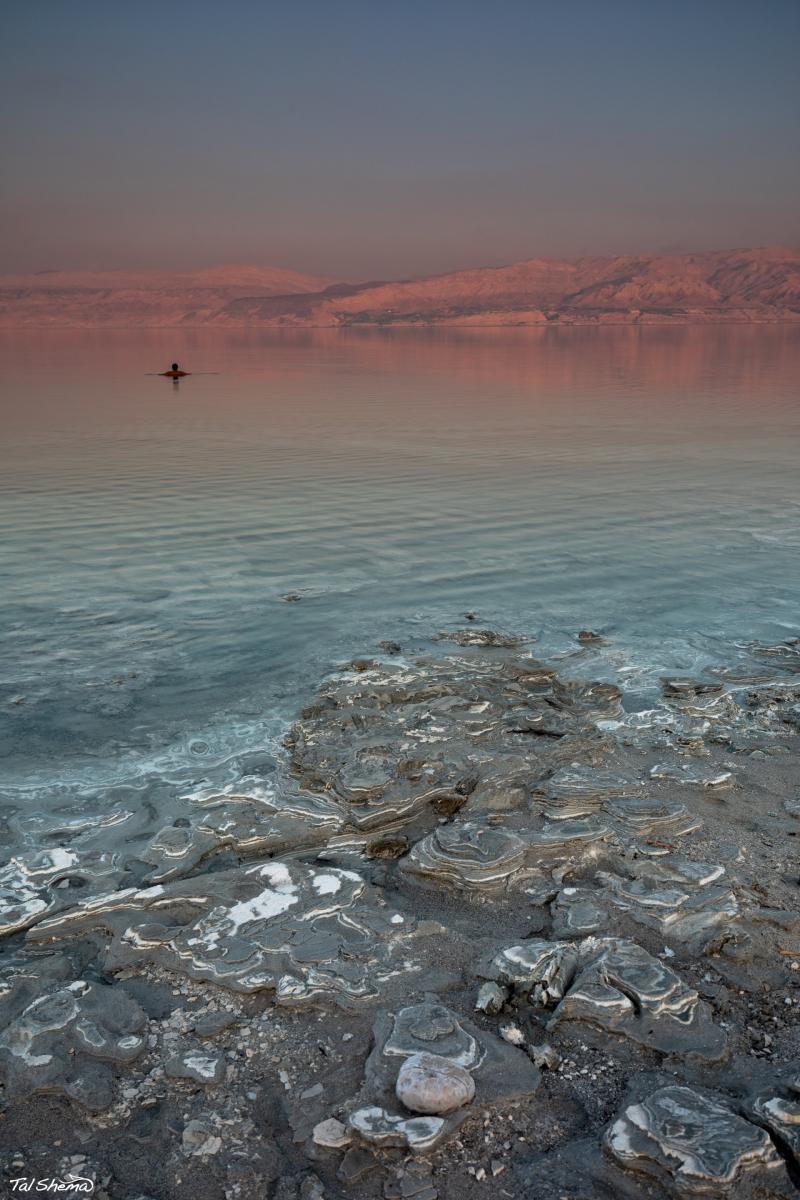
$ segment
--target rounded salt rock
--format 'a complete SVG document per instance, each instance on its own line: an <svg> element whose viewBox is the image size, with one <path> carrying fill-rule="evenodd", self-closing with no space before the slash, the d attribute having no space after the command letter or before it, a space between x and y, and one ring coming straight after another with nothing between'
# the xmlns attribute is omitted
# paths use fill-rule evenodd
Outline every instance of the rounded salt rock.
<svg viewBox="0 0 800 1200"><path fill-rule="evenodd" d="M417 1053L407 1058L399 1070L396 1086L396 1095L403 1105L412 1112L443 1115L451 1112L470 1102L475 1095L475 1084L469 1072L462 1067L441 1056L427 1053Z"/></svg>

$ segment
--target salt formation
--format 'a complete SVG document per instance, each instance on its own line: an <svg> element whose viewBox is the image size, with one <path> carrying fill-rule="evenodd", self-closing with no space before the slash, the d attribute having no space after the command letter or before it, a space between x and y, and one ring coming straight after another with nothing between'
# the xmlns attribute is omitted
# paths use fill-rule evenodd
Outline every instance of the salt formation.
<svg viewBox="0 0 800 1200"><path fill-rule="evenodd" d="M102 1113L103 1128L146 1142L157 1128L175 1133L165 1170L178 1177L187 1161L212 1173L218 1192L251 1200L297 1164L268 1133L283 1116L316 1172L275 1191L283 1199L324 1194L435 1199L437 1173L470 1155L474 1184L505 1174L506 1191L529 1200L530 1180L559 1196L577 1188L588 1197L655 1188L654 1195L783 1196L798 1156L798 1084L785 1074L800 966L793 846L796 800L768 796L752 806L742 789L768 751L779 759L800 727L796 645L742 647L738 677L670 677L650 709L629 705L615 683L568 678L526 653L526 639L472 627L445 636L413 660L389 642L382 657L358 659L326 681L286 733L282 760L255 755L141 797L134 786L90 802L66 794L57 814L8 803L2 816L18 847L0 867L0 1070L12 1119L41 1092L65 1096L97 1156L97 1129L80 1112ZM588 635L567 649L569 670L606 653L606 642ZM601 1146L601 1127L620 1102L622 1074L633 1075L632 1095Z"/></svg>
<svg viewBox="0 0 800 1200"><path fill-rule="evenodd" d="M122 988L107 989L80 978L61 987L48 986L48 962L42 961L38 972L16 964L8 974L5 992L0 999L0 1065L4 1070L7 1094L14 1099L40 1092L60 1092L92 1110L104 1109L113 1095L114 1066L132 1063L143 1051L145 1014Z"/></svg>
<svg viewBox="0 0 800 1200"><path fill-rule="evenodd" d="M766 1128L779 1148L794 1164L796 1182L800 1176L800 1075L796 1075L783 1089L772 1089L768 1092L757 1097L752 1106L751 1115L752 1119Z"/></svg>
<svg viewBox="0 0 800 1200"><path fill-rule="evenodd" d="M692 1053L711 1060L720 1058L725 1048L725 1033L711 1021L707 1009L694 990L686 986L674 971L630 940L589 937L576 944L535 939L502 950L483 966L483 973L508 985L540 1006L557 1005L547 1028L553 1029L565 1021L583 1021L611 1034L621 1035L665 1053Z"/></svg>
<svg viewBox="0 0 800 1200"><path fill-rule="evenodd" d="M605 1141L608 1152L623 1167L665 1183L679 1196L689 1197L707 1195L744 1196L751 1186L770 1185L769 1173L783 1174L783 1163L767 1133L738 1115L724 1103L687 1087L675 1086L660 1088L637 1103L629 1105L608 1130Z"/></svg>
<svg viewBox="0 0 800 1200"><path fill-rule="evenodd" d="M33 934L40 943L100 930L111 935L104 961L108 970L146 961L195 979L220 984L236 992L274 990L277 1003L300 1005L322 1000L346 1004L377 997L381 979L396 970L395 956L414 931L414 921L368 902L364 880L355 873L334 868L314 869L299 863L272 862L137 891L130 889L81 906L41 923Z"/></svg>
<svg viewBox="0 0 800 1200"><path fill-rule="evenodd" d="M355 1101L350 1120L351 1128L366 1142L374 1144L400 1144L395 1139L399 1137L414 1151L442 1141L454 1132L475 1106L497 1105L532 1096L541 1082L539 1071L522 1051L509 1045L438 1003L427 1002L379 1016L374 1028L374 1048L366 1063L364 1086ZM424 1113L429 1124L412 1126L409 1137L406 1114L391 1111L399 1100L402 1108Z"/></svg>
<svg viewBox="0 0 800 1200"><path fill-rule="evenodd" d="M404 871L413 875L438 877L461 888L489 891L505 886L512 877L520 872L525 863L525 842L515 834L470 822L442 827L415 845L403 867Z"/></svg>
<svg viewBox="0 0 800 1200"><path fill-rule="evenodd" d="M208 792L189 797L193 807L202 811L183 826L167 826L155 836L140 857L153 867L148 877L150 882L157 883L185 875L211 854L228 846L241 854L271 855L322 844L340 830L345 820L344 814L335 803L311 796L262 794L259 786L253 785L252 795L229 792Z"/></svg>

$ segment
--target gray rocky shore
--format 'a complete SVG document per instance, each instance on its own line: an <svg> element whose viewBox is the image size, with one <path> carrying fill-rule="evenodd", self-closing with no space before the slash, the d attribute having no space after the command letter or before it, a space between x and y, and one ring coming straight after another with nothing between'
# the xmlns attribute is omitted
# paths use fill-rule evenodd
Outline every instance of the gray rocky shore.
<svg viewBox="0 0 800 1200"><path fill-rule="evenodd" d="M720 1196L756 1200L796 1196L800 1182L800 918L797 841L800 829L800 640L748 647L728 672L663 680L661 699L648 710L630 708L618 686L591 678L600 635L582 630L568 665L536 660L530 640L471 625L442 634L424 653L388 642L325 681L285 735L285 755L268 770L244 773L235 787L203 786L176 800L178 815L162 828L152 811L110 802L96 819L69 812L37 821L37 850L15 855L0 868L0 1179L88 1179L99 1198L269 1200L469 1200L483 1196L546 1200Z"/></svg>

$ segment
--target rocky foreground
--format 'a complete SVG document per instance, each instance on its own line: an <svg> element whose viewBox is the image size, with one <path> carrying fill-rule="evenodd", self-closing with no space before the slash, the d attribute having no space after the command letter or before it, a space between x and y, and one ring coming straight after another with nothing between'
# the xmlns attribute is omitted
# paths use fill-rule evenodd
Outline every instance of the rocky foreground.
<svg viewBox="0 0 800 1200"><path fill-rule="evenodd" d="M4 1180L78 1176L107 1197L448 1200L485 1196L548 1200L719 1196L765 1200L796 1195L800 1176L800 927L797 854L800 641L749 647L738 668L715 678L665 680L659 705L630 713L617 686L589 681L599 637L586 630L560 674L520 639L469 626L440 636L435 652L415 655L390 642L325 683L285 736L285 761L246 776L234 790L201 789L180 799L180 815L161 830L153 807L121 806L113 795L97 819L65 806L59 819L37 819L38 853L13 857L0 873L3 980L0 996L1 1164Z"/></svg>

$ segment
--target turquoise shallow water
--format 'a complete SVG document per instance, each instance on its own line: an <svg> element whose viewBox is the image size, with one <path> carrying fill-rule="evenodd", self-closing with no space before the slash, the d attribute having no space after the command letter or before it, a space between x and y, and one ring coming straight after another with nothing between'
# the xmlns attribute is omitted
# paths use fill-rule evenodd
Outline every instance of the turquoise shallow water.
<svg viewBox="0 0 800 1200"><path fill-rule="evenodd" d="M228 779L273 747L282 726L333 665L390 637L411 648L472 610L481 624L534 633L542 656L568 654L578 629L594 628L610 639L594 670L624 683L630 704L645 703L660 674L731 662L749 639L782 640L800 627L800 496L798 489L800 330L778 327L288 334L205 331L2 335L3 437L0 450L2 675L0 682L0 787L7 805L55 806L115 784L167 790L223 772ZM176 385L151 375L175 358L198 373Z"/></svg>

